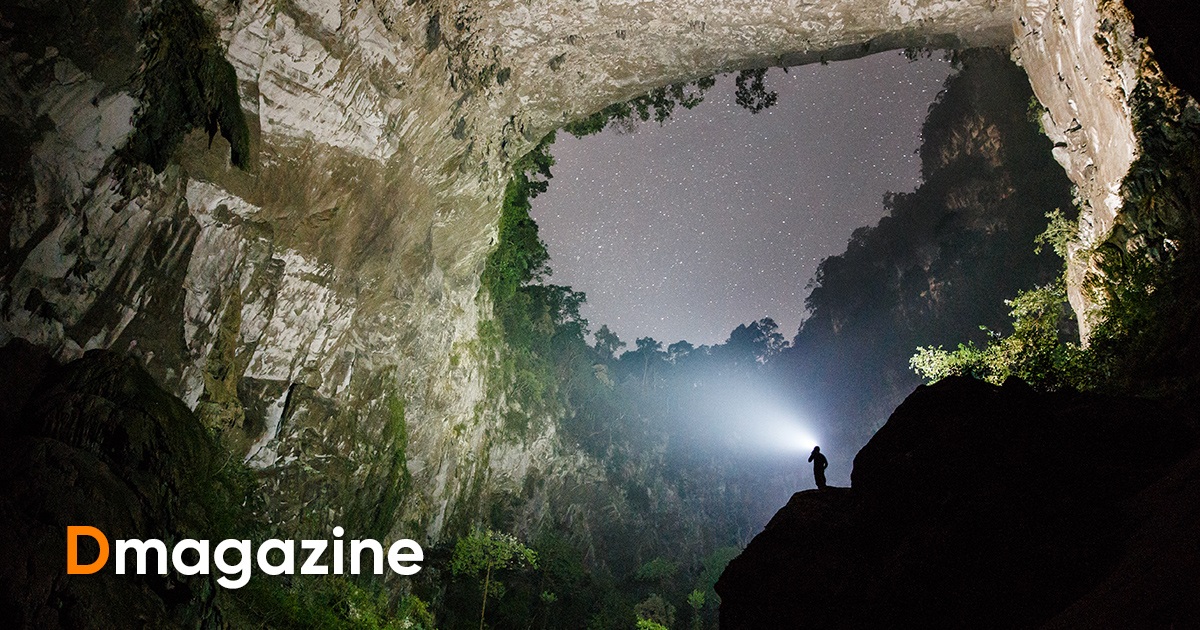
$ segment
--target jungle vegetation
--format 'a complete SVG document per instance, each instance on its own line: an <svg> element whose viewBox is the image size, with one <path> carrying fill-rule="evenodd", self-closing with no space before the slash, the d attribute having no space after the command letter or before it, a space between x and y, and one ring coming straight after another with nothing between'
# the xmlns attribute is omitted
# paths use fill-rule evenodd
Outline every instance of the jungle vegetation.
<svg viewBox="0 0 1200 630"><path fill-rule="evenodd" d="M723 439L706 391L737 400L767 389L823 401L831 438L850 445L875 428L865 416L891 408L919 382L906 368L914 345L973 332L977 344L988 343L992 333L977 330L979 322L1006 333L1007 312L1048 313L1030 322L1047 322L1063 264L1048 253L1033 255L1031 246L1053 208L1071 208L1069 188L1035 122L1028 120L1029 87L1021 72L999 54L971 53L955 56L961 67L929 112L921 155L925 183L916 191L885 198L888 216L877 226L856 231L844 254L824 260L810 294L808 319L792 339L769 316L738 326L724 343L706 346L644 338L623 341L604 325L596 329L579 314L585 295L551 282L550 258L529 211L536 196L547 189L553 166L549 136L519 162L505 192L498 245L484 266L482 298L490 300L495 319L482 325L481 337L497 358L487 380L509 402L501 425L504 439L523 440L553 422L558 436L604 464L605 482L576 493L569 505L579 519L558 518L531 529L521 510L546 480L532 480L527 497L490 497L481 526L513 534L537 555L538 565L500 569L501 590L463 572L417 593L436 604L440 628L478 627L481 618L490 627L713 628L719 601L712 587L725 564L800 482L795 469L750 458ZM647 121L679 105L656 107L660 100L693 105L697 86L679 85L641 101L616 105L566 131L585 134L628 120ZM985 156L954 143L962 129L991 124L1004 142ZM1009 306L980 298L1029 285L1048 287ZM739 81L748 105L771 103L752 72ZM964 189L985 202L949 208L945 201Z"/></svg>
<svg viewBox="0 0 1200 630"><path fill-rule="evenodd" d="M1198 231L1197 212L1200 208L1200 115L1186 105L1186 95L1168 84L1154 68L1145 68L1132 96L1134 128L1143 149L1121 184L1125 201L1120 219L1104 239L1093 244L1078 241L1079 227L1059 210L1048 214L1049 224L1037 241L1038 249L1048 244L1065 263L1070 255L1095 262L1083 280L1083 291L1098 308L1087 315L1092 328L1088 345L1080 343L1074 316L1066 300L1066 267L1055 282L1021 292L1005 303L1011 307L1011 333L988 331L988 340L983 346L968 342L952 350L928 346L918 348L910 363L913 369L931 381L950 375L969 375L996 383L1015 376L1044 391L1068 388L1154 396L1175 404L1191 405L1197 378L1193 343L1195 314L1200 312L1200 301L1190 289L1200 275L1195 253L1180 245L1196 241Z"/></svg>

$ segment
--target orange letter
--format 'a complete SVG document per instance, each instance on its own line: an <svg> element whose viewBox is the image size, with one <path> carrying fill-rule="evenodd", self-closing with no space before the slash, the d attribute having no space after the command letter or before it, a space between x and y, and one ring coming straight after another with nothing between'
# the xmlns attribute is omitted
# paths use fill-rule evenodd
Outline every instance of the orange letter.
<svg viewBox="0 0 1200 630"><path fill-rule="evenodd" d="M92 574L97 572L106 564L109 554L109 543L105 535L97 528L90 526L67 526L67 574ZM78 539L80 535L92 537L99 544L99 554L97 560L87 565L78 565Z"/></svg>

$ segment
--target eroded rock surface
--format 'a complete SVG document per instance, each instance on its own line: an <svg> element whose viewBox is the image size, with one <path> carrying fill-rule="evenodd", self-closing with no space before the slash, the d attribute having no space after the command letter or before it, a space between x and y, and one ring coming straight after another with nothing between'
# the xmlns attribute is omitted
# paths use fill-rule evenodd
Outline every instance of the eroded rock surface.
<svg viewBox="0 0 1200 630"><path fill-rule="evenodd" d="M1085 289L1088 273L1103 273L1096 264L1095 248L1108 239L1118 249L1132 250L1139 246L1146 221L1137 216L1139 208L1129 206L1124 185L1131 166L1144 150L1135 111L1148 94L1171 101L1188 101L1179 107L1196 111L1195 101L1177 93L1163 77L1152 46L1164 51L1184 83L1191 78L1177 58L1190 56L1179 47L1180 39L1166 29L1146 29L1135 35L1133 16L1123 3L1088 0L1031 0L1017 3L1015 58L1027 71L1035 94L1045 109L1041 114L1042 126L1055 145L1054 155L1076 186L1081 215L1079 239L1070 250L1068 294L1085 340L1095 322L1094 314L1102 305ZM1185 11L1171 17L1178 29L1196 22ZM1161 24L1161 7L1152 16ZM1147 33L1155 33L1151 40L1144 39ZM1143 120L1142 125L1162 123ZM1139 103L1138 87L1144 88Z"/></svg>
<svg viewBox="0 0 1200 630"><path fill-rule="evenodd" d="M161 105L140 88L145 67L137 46L171 33L138 31L139 20L163 1L91 3L24 0L3 15L7 49L0 63L0 106L5 142L0 342L22 337L66 360L98 347L132 355L271 481L276 519L318 528L355 510L359 487L387 484L396 522L406 521L405 535L434 537L488 491L519 487L527 471L586 480L596 469L547 431L519 444L497 431L504 397L486 396L492 349L479 342L478 323L491 315L479 292L479 271L495 237L500 193L512 161L558 125L655 86L725 70L841 58L902 46L1007 44L1013 40L1051 117L1046 127L1063 142L1062 160L1090 203L1097 235L1116 211L1111 194L1134 153L1125 102L1142 50L1124 21L1109 22L1094 0L999 2L993 0L717 1L599 3L564 0L479 3L306 0L201 1L234 74L249 130L249 170L231 167L228 143L197 130L186 138L172 163L158 173L122 154L138 116Z"/></svg>

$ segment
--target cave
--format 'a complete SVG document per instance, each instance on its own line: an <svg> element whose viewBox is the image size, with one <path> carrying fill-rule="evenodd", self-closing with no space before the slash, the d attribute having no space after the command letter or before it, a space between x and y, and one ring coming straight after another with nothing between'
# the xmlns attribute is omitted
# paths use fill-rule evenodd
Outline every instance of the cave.
<svg viewBox="0 0 1200 630"><path fill-rule="evenodd" d="M856 58L890 49L997 47L1007 51L1027 74L1054 157L1075 187L1079 214L1077 243L1068 251L1067 294L1086 341L1104 310L1088 278L1109 273L1105 256L1162 259L1188 243L1170 230L1190 218L1175 212L1153 214L1127 184L1131 173L1165 173L1151 182L1195 186L1191 162L1142 159L1175 154L1195 133L1189 54L1153 46L1177 37L1158 13L1101 0L609 3L564 0L457 4L439 0L23 0L0 14L4 103L0 111L0 343L9 346L5 391L14 409L47 404L32 388L41 373L65 401L73 387L106 391L107 408L134 409L136 432L121 433L125 410L89 429L78 417L44 425L32 416L13 419L17 436L45 432L138 464L86 478L99 488L134 479L140 507L120 522L132 531L174 510L142 475L148 469L190 492L193 476L217 475L221 460L244 461L255 480L254 509L276 532L323 538L333 526L351 524L378 536L402 535L436 546L478 525L485 505L500 511L507 496L543 501L547 494L581 492L604 466L555 439L555 410L546 410L516 439L500 430L516 399L493 376L502 358L495 339L493 305L482 287L501 229L501 205L521 160L555 129L659 87L719 73ZM209 623L220 616L209 586L171 578L146 586L162 596L136 613ZM69 461L86 469L89 454L40 445L41 463ZM1190 328L1181 324L1178 356L1165 363L1177 373L1190 365ZM47 611L45 601L6 586L6 596ZM92 618L92 628L120 624L112 611ZM147 455L138 445L165 440L161 455ZM85 617L58 617L59 626L87 625ZM1151 133L1159 118L1174 121L1164 134ZM21 547L21 535L6 536L6 550ZM94 435L123 435L96 447ZM30 496L27 477L11 486ZM178 528L190 528L194 514L179 517Z"/></svg>

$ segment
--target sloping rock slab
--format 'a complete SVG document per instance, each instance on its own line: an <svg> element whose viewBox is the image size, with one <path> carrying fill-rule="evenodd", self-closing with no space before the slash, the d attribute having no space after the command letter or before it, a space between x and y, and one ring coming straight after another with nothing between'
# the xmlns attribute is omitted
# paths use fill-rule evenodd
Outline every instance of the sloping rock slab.
<svg viewBox="0 0 1200 630"><path fill-rule="evenodd" d="M1187 456L1196 443L1191 419L1170 417L1152 401L1071 392L1043 394L1014 379L1000 387L964 378L953 378L915 390L856 457L851 489L798 492L727 569L718 583L722 628L873 628L896 627L980 628L1037 627L1062 614L1059 627L1095 627L1101 618L1128 623L1140 588L1158 589L1158 612L1132 615L1149 623L1200 620L1200 600L1184 601L1187 584L1195 585L1200 545L1187 545L1186 516L1200 511L1200 467ZM1168 571L1158 571L1157 582L1131 585L1136 570L1142 581L1167 550L1175 556ZM1108 612L1093 610L1102 602Z"/></svg>

